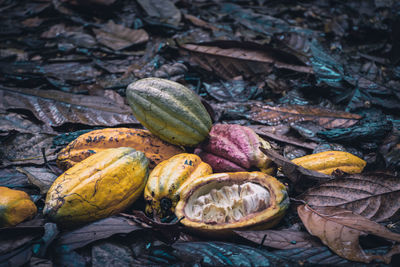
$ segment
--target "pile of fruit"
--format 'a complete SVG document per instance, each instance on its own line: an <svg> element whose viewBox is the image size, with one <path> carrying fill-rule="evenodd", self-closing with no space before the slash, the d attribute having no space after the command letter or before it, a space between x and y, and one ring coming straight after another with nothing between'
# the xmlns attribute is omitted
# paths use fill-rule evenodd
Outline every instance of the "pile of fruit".
<svg viewBox="0 0 400 267"><path fill-rule="evenodd" d="M272 162L262 151L272 149L270 144L248 127L230 124L213 124L209 114L197 95L191 90L179 84L168 80L156 78L147 78L135 82L129 85L126 92L128 102L135 116L147 130L140 129L114 128L95 130L80 136L61 151L58 156L57 163L65 172L55 180L47 194L45 205L43 212L47 218L63 226L73 226L80 225L119 213L127 209L141 196L145 198L147 215L156 218L164 218L175 214L184 226L193 231L209 235L230 235L234 229L265 229L276 225L283 216L289 205L289 199L286 186L272 176L277 171ZM366 165L365 161L347 152L329 151L294 159L294 164L329 175L336 169L349 173L360 173ZM23 192L0 187L0 227L15 225L35 215L37 206Z"/></svg>

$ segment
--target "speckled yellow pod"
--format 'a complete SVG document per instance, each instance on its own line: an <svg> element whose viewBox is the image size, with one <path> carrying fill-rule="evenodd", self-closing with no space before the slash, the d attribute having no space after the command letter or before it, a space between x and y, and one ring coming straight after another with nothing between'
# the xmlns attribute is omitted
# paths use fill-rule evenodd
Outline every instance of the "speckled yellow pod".
<svg viewBox="0 0 400 267"><path fill-rule="evenodd" d="M130 147L136 150L144 152L149 161L149 168L154 168L159 163L177 154L184 152L182 148L168 143L162 140L148 131L143 129L123 128L106 128L92 131L81 135L59 152L57 159L57 165L64 170L68 169L77 163L98 152L111 148L126 147Z"/></svg>
<svg viewBox="0 0 400 267"><path fill-rule="evenodd" d="M74 225L92 221L107 217L118 213L122 211L132 204L141 194L147 181L148 175L148 160L142 152L126 147L108 149L97 153L78 163L58 177L53 184L47 194L46 201L43 213L54 221L63 225Z"/></svg>

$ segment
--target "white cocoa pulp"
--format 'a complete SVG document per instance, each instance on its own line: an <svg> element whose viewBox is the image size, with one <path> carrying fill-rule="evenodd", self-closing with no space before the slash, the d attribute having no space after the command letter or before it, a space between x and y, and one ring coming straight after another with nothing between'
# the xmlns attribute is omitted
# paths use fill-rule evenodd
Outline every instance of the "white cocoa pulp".
<svg viewBox="0 0 400 267"><path fill-rule="evenodd" d="M218 189L213 188L209 190L202 188L203 194L194 193L189 199L188 204L185 208L186 215L189 219L201 221L205 223L229 223L236 222L249 215L266 209L269 205L270 195L267 189L255 183L248 182L241 185L235 184L225 185Z"/></svg>

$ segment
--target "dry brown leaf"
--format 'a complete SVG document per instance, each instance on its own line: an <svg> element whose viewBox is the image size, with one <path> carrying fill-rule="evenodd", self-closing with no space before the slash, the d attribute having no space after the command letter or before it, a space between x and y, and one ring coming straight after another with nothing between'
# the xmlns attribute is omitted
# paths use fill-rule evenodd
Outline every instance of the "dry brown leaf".
<svg viewBox="0 0 400 267"><path fill-rule="evenodd" d="M280 249L308 248L313 247L318 247L322 246L318 239L310 235L306 232L302 232L294 230L285 229L283 230L275 230L253 231L235 231L235 233L252 242L269 247Z"/></svg>
<svg viewBox="0 0 400 267"><path fill-rule="evenodd" d="M192 62L211 72L215 72L219 76L227 80L233 79L239 76L249 76L266 75L272 71L273 67L292 70L305 73L313 73L312 68L302 65L299 61L289 54L282 55L284 52L251 43L227 41L218 41L220 42L196 44L181 44L180 46L182 53L189 53ZM287 58L291 58L290 62Z"/></svg>
<svg viewBox="0 0 400 267"><path fill-rule="evenodd" d="M211 24L201 19L189 14L184 14L184 18L188 20L193 24L196 26L212 30L213 31L218 31L219 29Z"/></svg>
<svg viewBox="0 0 400 267"><path fill-rule="evenodd" d="M272 125L302 121L313 121L321 126L329 129L334 128L341 128L353 126L355 124L361 119L360 115L350 113L342 111L331 110L318 107L303 106L299 105L283 106L276 106L264 105L256 103L251 106L251 109L247 116L251 120L256 121L263 124Z"/></svg>
<svg viewBox="0 0 400 267"><path fill-rule="evenodd" d="M0 87L0 110L7 110L22 109L31 111L37 119L50 126L59 126L65 123L78 123L95 126L112 126L124 124L139 124L132 114L130 108L126 105L119 105L112 100L105 97L71 94L59 91L51 90L25 89L19 89L15 88L11 89Z"/></svg>
<svg viewBox="0 0 400 267"><path fill-rule="evenodd" d="M390 263L394 250L384 255L374 255L366 254L362 249L359 243L359 237L363 235L371 234L395 241L400 242L400 234L392 232L383 226L379 224L345 209L333 207L316 207L312 208L307 205L300 205L297 209L301 219L309 233L320 238L323 243L340 256L349 260L368 263L374 260L380 260L386 263ZM396 254L398 249L395 246Z"/></svg>
<svg viewBox="0 0 400 267"><path fill-rule="evenodd" d="M400 186L398 177L388 175L388 174L379 173L375 174L370 174L348 175L323 183L310 189L301 195L300 198L312 206L319 206L340 207L354 212L374 221L379 222L389 220L397 216L400 208Z"/></svg>
<svg viewBox="0 0 400 267"><path fill-rule="evenodd" d="M284 134L280 133L275 133L269 129L272 129L269 127L274 127L276 126L255 125L250 125L246 127L252 128L258 135L262 136L272 139L289 144L309 149L315 149L317 146L317 144L313 142L305 142L301 140L294 137L288 136Z"/></svg>
<svg viewBox="0 0 400 267"><path fill-rule="evenodd" d="M38 164L44 164L44 160L42 150L44 147L45 151L46 159L49 161L56 159L56 155L55 150L52 146L54 135L47 134L41 133L18 133L16 134L6 138L6 140L2 142L2 147L0 160L2 160L2 167L12 165L29 164L27 163Z"/></svg>
<svg viewBox="0 0 400 267"><path fill-rule="evenodd" d="M126 27L122 25L116 24L112 21L109 21L103 28L99 29L93 29L96 35L97 40L102 44L114 50L121 50L129 47L136 44L140 44L148 41L149 37L146 31L142 29L134 30Z"/></svg>

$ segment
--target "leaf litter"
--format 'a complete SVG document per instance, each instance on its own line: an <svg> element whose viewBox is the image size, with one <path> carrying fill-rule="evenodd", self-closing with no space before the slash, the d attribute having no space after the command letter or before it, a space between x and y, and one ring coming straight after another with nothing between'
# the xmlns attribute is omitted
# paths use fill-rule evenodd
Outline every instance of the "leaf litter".
<svg viewBox="0 0 400 267"><path fill-rule="evenodd" d="M399 212L398 200L399 116L398 64L399 47L398 20L395 15L399 6L396 1L351 1L345 4L315 0L301 3L254 1L241 1L233 3L198 1L135 1L95 0L87 2L54 0L49 2L23 1L17 5L6 0L1 8L2 25L0 35L8 40L0 45L0 134L1 152L0 185L27 191L42 210L46 190L58 173L54 166L57 151L78 136L93 129L118 126L141 127L124 101L126 85L138 79L155 76L170 79L186 85L201 96L215 122L234 123L250 126L278 151L264 151L277 165L276 177L286 182L293 205L306 203L310 206L299 206L299 216L293 208L277 227L270 230L241 232L242 239L216 241L189 233L178 223L152 221L143 214L143 199L122 217L112 217L75 229L56 229L54 224L44 222L41 213L27 226L1 230L0 234L8 233L9 240L0 238L8 249L0 251L0 261L13 265L32 264L112 264L119 256L119 264L144 264L257 265L300 265L386 266L392 256L392 266L398 265L398 246L385 242L385 247L363 248L366 239L359 237L369 233L397 240ZM331 176L304 169L290 162L291 158L327 149L348 151L368 161L367 173L348 175L338 172ZM307 233L304 228L290 229L294 223L304 226L314 237ZM367 263L374 259L379 263Z"/></svg>

